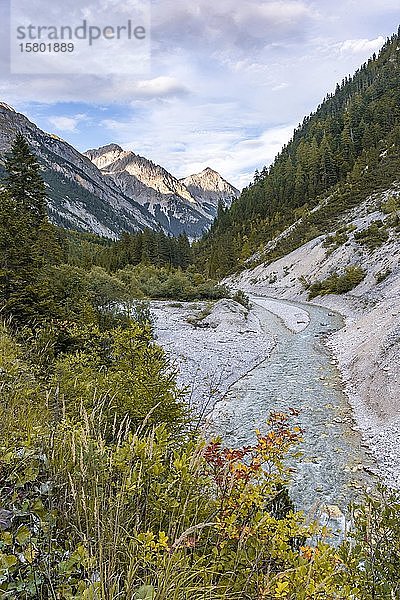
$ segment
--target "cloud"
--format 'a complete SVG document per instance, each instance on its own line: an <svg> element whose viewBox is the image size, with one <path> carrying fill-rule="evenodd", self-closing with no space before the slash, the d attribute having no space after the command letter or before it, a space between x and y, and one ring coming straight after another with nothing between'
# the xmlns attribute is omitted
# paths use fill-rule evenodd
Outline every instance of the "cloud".
<svg viewBox="0 0 400 600"><path fill-rule="evenodd" d="M192 144L187 148L184 158L179 161L175 159L179 157L173 157L175 168L180 174L200 172L210 164L228 180L240 189L248 185L253 178L255 170L272 163L276 155L289 140L293 133L294 125L284 125L263 131L255 137L248 139L243 139L238 136L235 141L231 142L222 138L217 144L213 144L212 150L207 144L199 148Z"/></svg>
<svg viewBox="0 0 400 600"><path fill-rule="evenodd" d="M188 89L176 79L173 77L161 76L147 80L141 80L131 85L130 92L134 97L146 99L147 98L159 98L184 95L188 93Z"/></svg>
<svg viewBox="0 0 400 600"><path fill-rule="evenodd" d="M72 117L66 116L52 116L48 117L48 122L60 131L74 133L78 133L78 126L81 122L89 120L86 114L78 114Z"/></svg>
<svg viewBox="0 0 400 600"><path fill-rule="evenodd" d="M271 91L274 92L280 91L288 88L289 86L290 88L290 84L286 82L282 82L282 83L276 85L271 88Z"/></svg>
<svg viewBox="0 0 400 600"><path fill-rule="evenodd" d="M11 59L11 73L18 74L64 75L65 79L72 74L84 75L113 74L141 77L147 77L150 71L150 0L74 0L64 0L60 2L48 2L48 0L19 0L11 3L10 39ZM29 53L20 51L21 40L43 43L43 47L56 41L68 43L72 49L66 52L50 51ZM142 34L136 35L136 27L142 27Z"/></svg>
<svg viewBox="0 0 400 600"><path fill-rule="evenodd" d="M316 16L316 12L308 3L301 0L248 0L244 2L232 2L232 0L200 0L195 3L189 3L185 0L160 0L154 4L152 29L154 42L160 49L176 47L185 48L211 47L215 50L229 46L233 49L246 49L252 47L264 47L277 40L303 38L307 29L305 24Z"/></svg>
<svg viewBox="0 0 400 600"><path fill-rule="evenodd" d="M382 36L380 36L375 39L370 40L368 39L350 39L343 42L339 44L339 48L342 53L349 52L356 54L370 52L370 53L378 51L382 46L385 42L385 38Z"/></svg>
<svg viewBox="0 0 400 600"><path fill-rule="evenodd" d="M249 183L256 168L260 168L272 162L275 156L293 134L294 124L273 126L261 121L260 114L253 115L244 111L240 115L239 106L234 102L211 102L187 104L185 98L178 101L168 101L152 106L139 115L134 111L125 119L104 119L100 125L110 132L110 137L125 148L147 157L166 168L180 178L200 171L209 165L220 172L228 181L241 188Z"/></svg>

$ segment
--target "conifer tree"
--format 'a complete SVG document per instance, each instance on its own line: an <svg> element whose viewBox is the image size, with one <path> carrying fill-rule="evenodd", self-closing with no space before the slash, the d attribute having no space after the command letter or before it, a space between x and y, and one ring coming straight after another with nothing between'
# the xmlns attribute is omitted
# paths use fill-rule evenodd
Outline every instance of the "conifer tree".
<svg viewBox="0 0 400 600"><path fill-rule="evenodd" d="M45 185L41 173L41 168L39 163L33 153L31 152L28 144L24 137L19 132L15 139L10 152L5 161L5 169L7 174L5 180L5 186L9 194L16 204L17 210L27 218L32 225L37 227L46 220L46 198Z"/></svg>
<svg viewBox="0 0 400 600"><path fill-rule="evenodd" d="M42 273L46 252L46 245L51 236L45 231L48 226L46 215L46 200L45 187L40 171L40 166L36 158L31 152L28 144L22 135L18 133L5 162L6 175L3 183L3 189L0 195L0 310L3 315L12 317L17 323L36 318L45 295L45 291L41 287L39 280Z"/></svg>

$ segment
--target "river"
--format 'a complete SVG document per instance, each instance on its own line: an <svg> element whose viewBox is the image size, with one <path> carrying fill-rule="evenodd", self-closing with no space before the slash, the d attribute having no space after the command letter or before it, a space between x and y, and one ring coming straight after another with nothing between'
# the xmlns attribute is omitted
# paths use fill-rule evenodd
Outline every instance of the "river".
<svg viewBox="0 0 400 600"><path fill-rule="evenodd" d="M290 407L301 411L295 422L304 430L304 440L300 447L303 454L301 459L296 459L291 487L291 496L297 508L311 513L322 504L336 505L344 512L350 501L360 496L360 491L373 484L373 477L370 473L373 466L360 435L356 430L351 408L344 392L340 374L332 356L323 343L324 335L343 327L342 317L321 307L287 302L308 311L311 323L300 333L293 333L285 326L280 318L262 309L263 298L254 298L263 326L277 337L277 345L271 356L234 385L222 401L217 404L211 416L212 430L223 437L224 446L237 447L251 444L255 439L254 432L256 428L262 429L271 411L289 412Z"/></svg>

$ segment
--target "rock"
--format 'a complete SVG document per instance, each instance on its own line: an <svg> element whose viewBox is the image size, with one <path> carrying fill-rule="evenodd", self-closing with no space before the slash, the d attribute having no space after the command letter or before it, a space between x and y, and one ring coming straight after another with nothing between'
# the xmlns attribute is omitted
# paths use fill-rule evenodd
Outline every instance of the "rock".
<svg viewBox="0 0 400 600"><path fill-rule="evenodd" d="M0 530L6 530L10 528L12 522L13 516L13 512L4 509L0 509Z"/></svg>
<svg viewBox="0 0 400 600"><path fill-rule="evenodd" d="M320 508L320 524L331 527L335 534L343 534L346 530L346 518L339 506L335 505L326 504L322 504Z"/></svg>
<svg viewBox="0 0 400 600"><path fill-rule="evenodd" d="M328 515L330 519L339 520L345 517L344 516L344 515L340 508L336 505L330 505L324 504L326 505L322 505L321 509Z"/></svg>

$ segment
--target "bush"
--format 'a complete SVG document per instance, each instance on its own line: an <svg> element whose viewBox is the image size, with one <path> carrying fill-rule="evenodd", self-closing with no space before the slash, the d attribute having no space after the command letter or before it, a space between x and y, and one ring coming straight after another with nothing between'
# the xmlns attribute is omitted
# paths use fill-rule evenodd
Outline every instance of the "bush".
<svg viewBox="0 0 400 600"><path fill-rule="evenodd" d="M387 269L385 270L379 271L379 272L375 274L375 278L378 285L379 284L385 280L390 276L392 272L391 269Z"/></svg>
<svg viewBox="0 0 400 600"><path fill-rule="evenodd" d="M318 296L333 294L343 294L350 291L362 282L366 275L366 272L360 267L352 265L345 268L345 272L341 275L335 272L323 281L318 281L308 287L308 296L310 300Z"/></svg>
<svg viewBox="0 0 400 600"><path fill-rule="evenodd" d="M328 249L328 252L331 253L342 245L348 241L348 236L345 231L338 230L334 235L330 235L326 236L324 241L323 246Z"/></svg>
<svg viewBox="0 0 400 600"><path fill-rule="evenodd" d="M175 385L175 372L170 366L163 349L154 343L150 327L132 324L128 327L116 329L102 333L97 327L86 328L78 332L80 339L77 350L59 358L56 362L50 384L52 388L58 390L57 397L68 417L74 419L79 415L81 408L90 413L97 401L101 401L103 425L108 432L112 432L115 419L121 422L125 419L133 426L137 427L145 421L150 425L161 422L166 423L175 431L179 430L185 418L185 407L181 399L181 394Z"/></svg>
<svg viewBox="0 0 400 600"><path fill-rule="evenodd" d="M382 212L386 214L391 214L400 211L400 196L395 196L391 195L385 202L382 203L381 208Z"/></svg>
<svg viewBox="0 0 400 600"><path fill-rule="evenodd" d="M398 492L390 491L381 486L373 493L366 496L363 503L353 507L354 521L354 527L350 534L349 542L344 543L340 553L343 561L347 565L345 581L351 584L357 591L356 597L364 600L400 598L400 581L399 577L400 567L400 496Z"/></svg>
<svg viewBox="0 0 400 600"><path fill-rule="evenodd" d="M251 303L250 305L250 300L247 294L241 290L237 290L233 296L232 297L232 301L233 299L236 303L237 302L243 306L248 310L250 309Z"/></svg>
<svg viewBox="0 0 400 600"><path fill-rule="evenodd" d="M217 300L229 296L228 290L223 286L218 285L215 281L207 279L201 274L190 268L185 271L169 268L144 265L138 265L134 267L127 267L123 270L116 273L117 277L124 282L133 297L176 300L183 301L204 300L208 299L213 300Z"/></svg>
<svg viewBox="0 0 400 600"><path fill-rule="evenodd" d="M377 220L372 223L369 227L361 231L354 234L354 239L361 244L367 247L371 252L384 244L389 238L389 234L383 221Z"/></svg>

